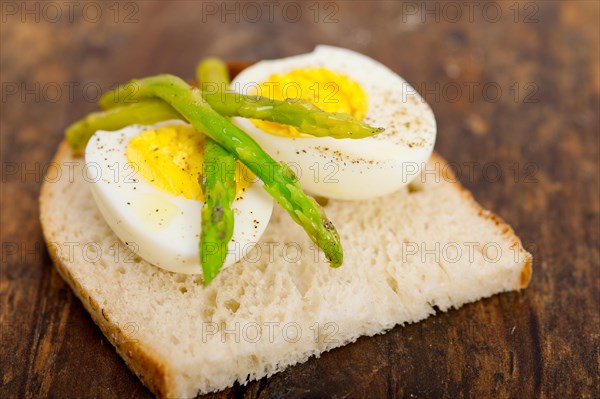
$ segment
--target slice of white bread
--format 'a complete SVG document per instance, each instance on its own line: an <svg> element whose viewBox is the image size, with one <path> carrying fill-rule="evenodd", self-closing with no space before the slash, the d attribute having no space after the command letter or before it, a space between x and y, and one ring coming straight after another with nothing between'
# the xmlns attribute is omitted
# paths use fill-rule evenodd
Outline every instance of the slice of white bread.
<svg viewBox="0 0 600 399"><path fill-rule="evenodd" d="M387 197L359 202L329 201L325 208L340 233L345 252L344 265L338 269L329 268L302 230L277 206L266 232L254 252L255 261L243 261L226 269L205 289L200 277L166 272L136 258L113 234L97 210L84 177L83 158L74 158L64 142L54 159L61 174L50 172L41 192L41 220L46 240L57 268L134 373L159 397L178 398L224 389L237 381L242 383L273 374L293 364L306 361L309 357L354 341L360 336L382 333L398 324L417 322L435 313L434 306L442 311L501 292L525 287L530 279L532 257L523 248L511 228L497 217L481 208L447 170L444 160L434 153L426 172L407 188Z"/></svg>

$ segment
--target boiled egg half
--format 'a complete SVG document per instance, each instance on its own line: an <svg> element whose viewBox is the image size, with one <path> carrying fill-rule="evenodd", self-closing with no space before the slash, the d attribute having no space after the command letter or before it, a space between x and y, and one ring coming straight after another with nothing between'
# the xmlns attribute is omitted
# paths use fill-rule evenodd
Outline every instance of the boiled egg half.
<svg viewBox="0 0 600 399"><path fill-rule="evenodd" d="M207 170L203 165L203 136L183 121L168 121L151 126L133 125L118 131L97 131L90 140L85 151L86 177L99 210L111 229L130 249L147 262L169 271L190 274L201 274L199 241L201 225L201 210L204 198L199 181L200 174ZM271 216L273 201L261 187L261 182L239 163L234 171L226 171L235 174L237 195L233 205L235 218L233 236L227 247L228 253L223 268L242 259L259 240Z"/></svg>
<svg viewBox="0 0 600 399"><path fill-rule="evenodd" d="M424 166L432 153L436 136L436 123L431 109L419 94L402 78L382 64L368 57L350 50L329 46L317 46L312 53L281 59L261 61L242 71L231 83L231 90L244 94L265 96L276 99L297 98L308 100L326 111L347 113L375 127L383 127L386 131L376 136L360 139L316 137L301 133L293 128L275 123L237 117L232 120L251 136L274 158L287 163L299 178L304 189L320 196L349 200L370 198L388 194L411 182Z"/></svg>

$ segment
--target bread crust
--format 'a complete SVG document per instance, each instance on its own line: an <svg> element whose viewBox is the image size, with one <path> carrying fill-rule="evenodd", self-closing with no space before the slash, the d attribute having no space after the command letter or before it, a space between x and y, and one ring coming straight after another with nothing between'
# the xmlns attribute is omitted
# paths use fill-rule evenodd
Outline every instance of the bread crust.
<svg viewBox="0 0 600 399"><path fill-rule="evenodd" d="M177 396L175 380L176 374L162 358L151 348L132 338L124 328L111 320L103 311L102 307L97 303L92 298L75 278L57 254L54 246L47 244L54 242L55 238L47 219L50 213L47 208L53 193L46 179L41 189L40 200L40 216L42 229L52 260L59 273L73 290L100 329L129 367L156 396L162 398L171 398ZM521 270L519 283L521 288L525 288L530 281L532 270L532 256L524 250L519 239L512 228L498 216L482 208L474 199L471 193L459 183L450 168L442 167L448 164L439 154L434 153L431 160L440 164L443 178L454 186L480 217L492 223L502 231L502 235L511 242L513 247L517 247L524 260L524 265ZM52 162L59 164L66 157L71 155L71 151L66 142L62 141Z"/></svg>
<svg viewBox="0 0 600 399"><path fill-rule="evenodd" d="M527 287L531 279L532 273L532 255L523 248L521 240L516 234L511 226L507 223L499 216L483 208L474 198L471 192L460 183L455 175L450 168L446 167L448 163L444 158L434 151L431 157L431 161L439 163L443 179L452 183L462 196L478 214L482 218L489 221L502 231L503 236L512 243L512 248L517 248L519 253L524 259L524 265L521 271L519 282L522 289Z"/></svg>

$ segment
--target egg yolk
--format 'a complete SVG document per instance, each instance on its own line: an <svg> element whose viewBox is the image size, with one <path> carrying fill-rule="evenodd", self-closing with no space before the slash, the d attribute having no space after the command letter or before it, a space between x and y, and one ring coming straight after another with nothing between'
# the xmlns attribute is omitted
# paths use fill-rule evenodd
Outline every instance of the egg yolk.
<svg viewBox="0 0 600 399"><path fill-rule="evenodd" d="M126 157L136 172L140 176L154 187L167 193L193 200L204 200L199 178L203 174L204 160L204 135L200 134L192 128L186 126L174 125L146 131L130 140L126 149ZM253 174L237 161L236 169L232 171L218 171L218 173L235 173L236 190L238 194L250 185L254 179ZM209 173L217 173L213 167Z"/></svg>
<svg viewBox="0 0 600 399"><path fill-rule="evenodd" d="M368 103L366 94L359 84L347 76L322 67L296 69L284 74L273 74L267 80L259 85L255 94L278 100L289 98L298 98L307 100L327 112L336 112L349 114L358 120L362 120L366 113ZM299 132L293 127L273 122L257 120L251 120L257 127L264 131L275 135L297 137L308 136Z"/></svg>

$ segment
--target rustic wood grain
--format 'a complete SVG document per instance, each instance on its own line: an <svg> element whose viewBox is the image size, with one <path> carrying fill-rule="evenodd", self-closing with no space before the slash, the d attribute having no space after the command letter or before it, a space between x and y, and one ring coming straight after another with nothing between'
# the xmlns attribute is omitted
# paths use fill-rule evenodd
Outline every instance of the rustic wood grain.
<svg viewBox="0 0 600 399"><path fill-rule="evenodd" d="M93 88L107 89L130 78L167 71L191 78L195 61L204 56L217 55L233 61L285 56L308 51L319 42L353 48L385 63L417 86L433 107L439 126L437 150L462 170L461 179L480 202L510 222L534 256L533 283L525 291L500 295L474 304L337 349L269 378L207 396L216 398L345 397L598 397L600 352L599 113L599 6L595 1L497 3L503 15L496 23L482 16L482 6L475 8L472 19L463 4L461 18L438 2L306 2L300 5L304 15L295 23L275 12L272 22L265 13L254 23L255 15L225 16L207 15L207 3L222 7L224 3L179 1L168 4L156 2L120 2L118 19L104 2L102 16L95 22L77 12L54 21L13 12L6 4L22 7L23 2L2 2L0 70L2 83L1 142L2 169L1 202L2 258L0 280L1 374L0 397L52 397L139 398L152 396L126 367L55 271L44 248L38 219L37 200L44 167L51 159L67 123L95 108ZM498 102L476 90L472 98L466 91L471 84L493 82L503 89ZM412 14L413 7L425 4L434 14ZM458 99L449 91L454 84L465 90ZM49 91L56 83L66 89L58 97ZM69 81L80 84L71 97L66 90ZM333 9L335 22L323 21ZM133 20L126 24L125 16L133 10ZM43 3L25 2L32 9ZM314 7L321 11L315 23ZM494 179L497 168L503 175Z"/></svg>

